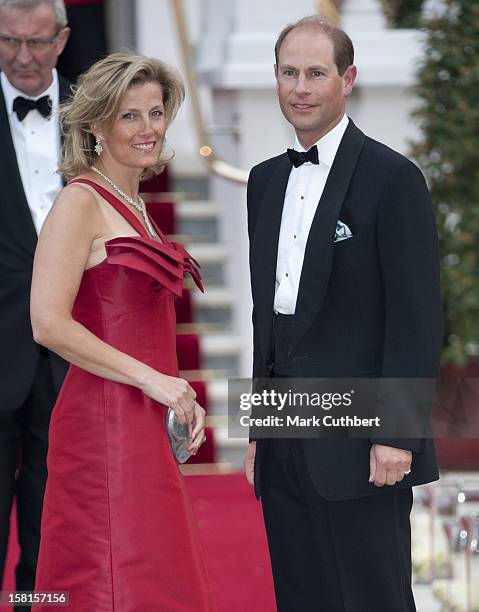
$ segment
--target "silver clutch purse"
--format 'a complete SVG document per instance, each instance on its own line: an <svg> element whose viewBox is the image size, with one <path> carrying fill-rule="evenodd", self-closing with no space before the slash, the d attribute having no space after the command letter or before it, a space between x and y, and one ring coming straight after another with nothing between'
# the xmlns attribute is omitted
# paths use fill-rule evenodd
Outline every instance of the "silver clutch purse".
<svg viewBox="0 0 479 612"><path fill-rule="evenodd" d="M178 421L174 410L170 407L167 412L166 419L166 429L170 445L174 456L179 463L184 463L190 458L191 454L188 450L190 443L188 424L181 425Z"/></svg>

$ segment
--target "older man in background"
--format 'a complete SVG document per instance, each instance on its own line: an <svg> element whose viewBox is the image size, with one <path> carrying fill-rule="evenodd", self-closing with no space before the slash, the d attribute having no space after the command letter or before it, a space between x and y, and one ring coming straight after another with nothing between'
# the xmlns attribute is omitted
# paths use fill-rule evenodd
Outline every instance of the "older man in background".
<svg viewBox="0 0 479 612"><path fill-rule="evenodd" d="M0 186L0 376L1 384L0 407L0 580L3 576L9 533L9 521L14 495L17 502L18 533L21 553L16 570L16 590L33 590L39 541L43 496L47 476L46 463L48 432L51 411L66 370L66 363L34 342L29 317L29 300L33 258L38 234L63 181L57 173L61 141L56 109L70 93L69 84L57 74L55 67L69 36L64 0L0 0Z"/></svg>

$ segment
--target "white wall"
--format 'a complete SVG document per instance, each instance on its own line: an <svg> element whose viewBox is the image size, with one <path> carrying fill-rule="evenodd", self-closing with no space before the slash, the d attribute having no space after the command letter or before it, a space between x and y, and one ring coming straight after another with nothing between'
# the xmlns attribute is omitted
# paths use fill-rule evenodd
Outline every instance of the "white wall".
<svg viewBox="0 0 479 612"><path fill-rule="evenodd" d="M169 63L177 68L184 78L185 74L176 29L173 11L169 0L136 0L136 30L137 50L141 53L159 58ZM198 154L198 145L193 127L191 109L189 103L189 95L187 90L185 102L178 115L168 132L167 137L170 146L174 149L176 154L172 164L173 173L190 176L207 174L204 164ZM201 20L201 0L184 0L185 12L192 44L196 45L200 36ZM208 92L203 89L201 93L208 105Z"/></svg>

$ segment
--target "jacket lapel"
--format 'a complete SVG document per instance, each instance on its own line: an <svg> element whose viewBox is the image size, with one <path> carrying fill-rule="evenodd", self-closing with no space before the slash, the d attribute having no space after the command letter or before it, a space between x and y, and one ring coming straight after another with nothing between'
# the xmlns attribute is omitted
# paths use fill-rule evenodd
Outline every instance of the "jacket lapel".
<svg viewBox="0 0 479 612"><path fill-rule="evenodd" d="M60 75L58 75L59 85L59 99L60 103L67 102L68 98L72 96L72 84Z"/></svg>
<svg viewBox="0 0 479 612"><path fill-rule="evenodd" d="M13 144L5 101L2 88L0 86L0 141L2 145L0 149L0 160L3 175L8 178L3 185L3 194L0 199L6 221L10 228L11 232L29 253L33 255L37 240L36 232L26 198L18 167L15 149Z"/></svg>
<svg viewBox="0 0 479 612"><path fill-rule="evenodd" d="M37 236L35 228L24 190L17 162L16 154L11 134L6 106L2 88L0 86L0 141L2 145L0 149L0 161L4 175L10 178L3 184L3 195L0 199L0 204L3 209L6 220L12 233L28 252L33 255L37 241ZM71 84L59 75L59 96L60 102L64 102L71 94Z"/></svg>
<svg viewBox="0 0 479 612"><path fill-rule="evenodd" d="M342 139L332 166L312 223L306 246L297 300L296 311L297 324L293 338L292 349L296 346L312 324L323 303L331 272L336 225L342 205L350 184L365 138L364 134L350 121Z"/></svg>
<svg viewBox="0 0 479 612"><path fill-rule="evenodd" d="M286 189L292 166L289 157L285 154L280 157L275 170L272 174L267 185L260 205L250 252L252 253L250 262L252 278L252 291L257 321L257 328L262 354L267 360L271 351L272 322L278 246L281 221Z"/></svg>

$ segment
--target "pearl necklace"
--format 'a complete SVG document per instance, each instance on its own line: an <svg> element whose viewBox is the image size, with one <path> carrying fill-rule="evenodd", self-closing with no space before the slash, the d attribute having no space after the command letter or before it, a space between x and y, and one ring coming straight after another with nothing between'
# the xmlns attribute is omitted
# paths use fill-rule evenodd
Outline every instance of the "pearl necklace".
<svg viewBox="0 0 479 612"><path fill-rule="evenodd" d="M103 178L123 199L141 213L146 227L151 237L157 237L158 235L153 226L148 216L146 211L146 207L145 203L142 198L138 195L138 202L136 202L129 196L124 192L107 176L95 167L93 165L91 169Z"/></svg>

